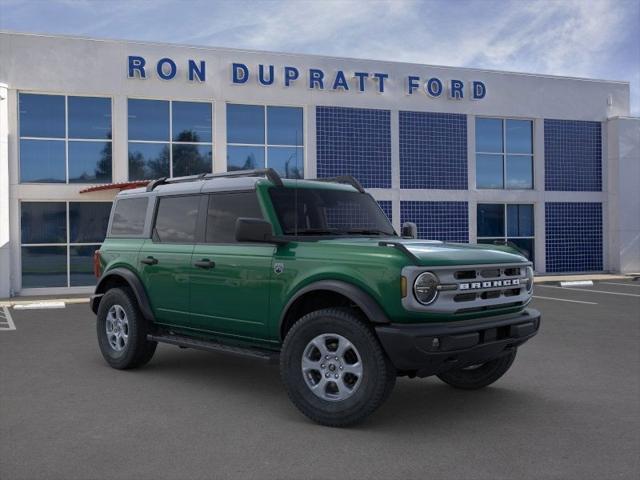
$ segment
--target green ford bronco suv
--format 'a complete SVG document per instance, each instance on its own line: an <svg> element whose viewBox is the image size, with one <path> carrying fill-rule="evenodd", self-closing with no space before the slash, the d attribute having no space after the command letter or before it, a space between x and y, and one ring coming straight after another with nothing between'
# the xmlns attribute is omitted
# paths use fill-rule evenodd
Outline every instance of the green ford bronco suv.
<svg viewBox="0 0 640 480"><path fill-rule="evenodd" d="M505 246L449 244L415 239L415 224L407 223L399 237L374 199L351 177L316 180L284 180L272 169L155 180L146 187L121 192L114 202L106 239L94 258L94 267L99 280L90 306L97 315L98 346L109 365L120 370L142 366L152 358L158 342L193 348L279 361L283 383L292 402L310 419L329 426L346 426L362 420L382 404L392 390L397 376L422 377L434 375L456 388L477 389L495 382L511 367L518 347L539 331L540 313L527 307L533 291L533 266L518 251Z"/></svg>

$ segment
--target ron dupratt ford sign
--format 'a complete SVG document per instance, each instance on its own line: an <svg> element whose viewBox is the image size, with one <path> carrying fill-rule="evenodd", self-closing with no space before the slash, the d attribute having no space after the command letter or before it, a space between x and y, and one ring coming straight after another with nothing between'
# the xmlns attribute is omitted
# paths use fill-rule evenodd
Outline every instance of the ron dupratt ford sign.
<svg viewBox="0 0 640 480"><path fill-rule="evenodd" d="M348 92L352 91L361 92L373 91L379 93L384 93L389 74L382 72L371 72L339 70L330 72L317 68L302 69L295 66L266 64L248 65L244 63L231 62L229 66L229 79L233 84L240 85L255 83L266 87L278 85L287 88L300 83L311 89ZM455 100L469 99L476 100L484 99L487 92L485 84L480 81L465 82L458 79L446 79L433 76L425 78L415 75L407 75L402 80L406 95L421 93L433 98L445 97ZM179 65L172 59L167 57L151 62L141 56L128 56L128 78L145 79L152 75L164 80L183 78L193 82L206 82L207 78L206 60L188 60L187 65Z"/></svg>

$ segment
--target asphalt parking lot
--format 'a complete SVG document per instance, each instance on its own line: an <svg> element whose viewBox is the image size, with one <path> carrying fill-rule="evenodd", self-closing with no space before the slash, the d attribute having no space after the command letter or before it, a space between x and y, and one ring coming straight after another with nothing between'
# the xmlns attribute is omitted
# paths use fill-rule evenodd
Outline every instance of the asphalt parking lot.
<svg viewBox="0 0 640 480"><path fill-rule="evenodd" d="M640 282L614 280L572 289L536 284L534 306L543 312L542 332L520 350L514 366L498 383L481 391L465 392L452 389L434 378L420 380L400 379L389 401L363 425L348 429L331 429L311 423L291 405L280 383L277 367L245 359L161 345L148 367L135 371L115 371L105 364L96 345L94 317L85 303L55 310L10 311L16 330L0 329L0 477L4 479L181 479L190 478L401 479L426 478L497 479L638 479L640 472Z"/></svg>

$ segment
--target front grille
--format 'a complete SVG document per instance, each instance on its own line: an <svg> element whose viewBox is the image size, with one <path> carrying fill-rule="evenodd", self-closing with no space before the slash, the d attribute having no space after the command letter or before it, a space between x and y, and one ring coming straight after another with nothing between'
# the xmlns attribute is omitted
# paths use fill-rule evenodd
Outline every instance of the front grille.
<svg viewBox="0 0 640 480"><path fill-rule="evenodd" d="M403 274L411 286L418 274L429 270L438 276L441 288L435 301L427 306L419 304L413 297L409 295L403 299L403 304L410 310L419 310L442 313L460 314L464 313L485 311L526 305L530 301L531 294L527 289L527 267L531 264L461 266L451 267L404 267Z"/></svg>

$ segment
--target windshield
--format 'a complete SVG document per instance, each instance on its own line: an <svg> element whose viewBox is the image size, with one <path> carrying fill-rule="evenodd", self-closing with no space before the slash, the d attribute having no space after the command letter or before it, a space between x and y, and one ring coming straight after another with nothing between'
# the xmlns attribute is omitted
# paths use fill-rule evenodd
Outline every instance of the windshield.
<svg viewBox="0 0 640 480"><path fill-rule="evenodd" d="M338 190L307 188L299 189L282 187L270 189L270 195L284 235L395 235L393 228L387 218L374 199L370 195L357 192Z"/></svg>

